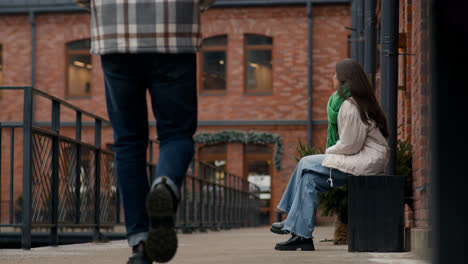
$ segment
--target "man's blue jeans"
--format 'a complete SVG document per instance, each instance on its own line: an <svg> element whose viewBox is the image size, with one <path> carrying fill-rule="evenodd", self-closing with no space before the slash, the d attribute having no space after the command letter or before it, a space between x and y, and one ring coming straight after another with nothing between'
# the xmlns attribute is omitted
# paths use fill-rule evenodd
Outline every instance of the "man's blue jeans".
<svg viewBox="0 0 468 264"><path fill-rule="evenodd" d="M146 165L147 157L148 135L147 91L149 91L153 112L156 118L158 138L160 142L159 157L157 165L155 182L166 176L170 179L169 185L177 197L185 177L187 168L193 157L194 151L193 137L197 126L196 57L195 53L173 54L149 53L141 54L116 54L102 55L101 59L105 82L107 109L113 129L115 160L117 176L117 182L123 202L127 235L130 247L136 245L147 238L149 222L145 206L147 196L150 189Z"/></svg>

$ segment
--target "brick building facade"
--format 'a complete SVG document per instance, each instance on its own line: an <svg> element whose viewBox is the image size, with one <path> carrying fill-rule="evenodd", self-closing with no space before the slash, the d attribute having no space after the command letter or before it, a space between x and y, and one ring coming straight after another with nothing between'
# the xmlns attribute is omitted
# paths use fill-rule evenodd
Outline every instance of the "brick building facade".
<svg viewBox="0 0 468 264"><path fill-rule="evenodd" d="M226 42L223 50L224 84L222 91L214 93L202 88L203 82L199 81L199 124L198 133L207 132L214 133L227 130L266 132L279 135L283 142L282 169L278 170L273 165L273 145L267 145L262 149L233 142L220 147L212 153L209 148L199 150L196 158L209 162L217 161L229 172L247 178L249 174L269 174L271 181L271 199L269 203L270 221L275 218L274 212L296 163L296 149L298 141L307 142L308 66L308 19L305 5L231 6L222 5L211 9L202 15L202 34L204 39L224 38ZM92 55L87 63L90 74L86 92L78 96L71 93L69 81L70 56L75 56L73 44L90 38L89 14L81 11L71 12L37 13L34 18L36 36L35 87L45 92L66 100L72 104L103 117L107 117L105 101L103 76L98 56ZM348 28L351 24L349 3L320 4L313 7L313 60L313 101L312 117L314 121L312 143L324 151L327 126L326 117L326 102L333 91L332 82L335 62L348 57ZM29 85L31 81L31 22L28 14L22 13L0 15L0 41L2 56L2 85ZM255 66L247 55L249 36L269 39L271 64L269 73L271 80L266 91L252 92L248 86L252 76L247 73L248 65ZM22 117L22 94L14 91L3 91L0 98L1 121L20 121ZM21 195L21 146L22 142L20 132L15 139L15 175L14 197ZM2 182L9 183L9 131L4 130L3 135ZM50 119L50 103L38 99L35 103L35 121L46 122ZM61 133L73 137L75 132L71 124L75 121L73 111L62 110L61 117L62 124ZM83 119L83 139L89 143L94 143L92 120ZM9 201L9 184L2 184L1 199L3 203L2 222L8 214L5 202ZM102 144L112 144L112 132L110 127L104 126ZM154 139L156 135L153 117L150 113L150 134ZM199 79L204 78L204 69L199 62ZM198 61L210 57L199 54Z"/></svg>

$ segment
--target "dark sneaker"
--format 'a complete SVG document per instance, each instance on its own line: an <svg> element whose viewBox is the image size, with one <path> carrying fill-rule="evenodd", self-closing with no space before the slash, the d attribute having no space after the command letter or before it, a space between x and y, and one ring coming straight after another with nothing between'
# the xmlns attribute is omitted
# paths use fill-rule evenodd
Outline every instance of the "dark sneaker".
<svg viewBox="0 0 468 264"><path fill-rule="evenodd" d="M143 242L138 245L134 247L133 248L133 255L128 259L127 264L152 264L153 262L148 256L146 252L144 243Z"/></svg>
<svg viewBox="0 0 468 264"><path fill-rule="evenodd" d="M289 232L281 229L285 228L284 227L285 221L281 221L283 222L277 222L273 223L270 229L271 232L282 235L287 234L289 234Z"/></svg>
<svg viewBox="0 0 468 264"><path fill-rule="evenodd" d="M154 261L159 262L167 262L171 260L176 253L178 245L174 221L175 221L174 199L175 198L166 183L166 178L164 177L160 183L149 193L146 204L148 214L150 222L149 234L146 243L146 248L148 256Z"/></svg>
<svg viewBox="0 0 468 264"><path fill-rule="evenodd" d="M276 250L289 251L297 251L295 250L300 249L303 251L313 251L315 250L312 238L307 239L300 236L294 235L287 241L278 243L277 243L275 247Z"/></svg>

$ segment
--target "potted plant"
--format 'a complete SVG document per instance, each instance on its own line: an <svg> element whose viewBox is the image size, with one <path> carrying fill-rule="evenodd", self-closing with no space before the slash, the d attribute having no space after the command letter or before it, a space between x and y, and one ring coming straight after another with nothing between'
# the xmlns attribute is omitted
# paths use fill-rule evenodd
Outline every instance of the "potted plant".
<svg viewBox="0 0 468 264"><path fill-rule="evenodd" d="M412 177L412 154L413 156L412 145L410 140L410 136L406 137L408 138L402 139L397 139L397 168L396 170L398 175L404 176L405 180L404 191L404 202L413 210L413 200Z"/></svg>
<svg viewBox="0 0 468 264"><path fill-rule="evenodd" d="M334 188L327 192L319 194L319 206L322 210L322 216L336 215L335 221L334 244L347 244L348 202L348 187L346 184L345 186ZM412 185L412 146L409 135L406 139L397 139L397 175L401 175L405 177L404 202L411 208L413 208ZM298 161L305 156L322 153L320 149L315 148L311 148L303 144L299 138L297 150L299 155L296 159Z"/></svg>

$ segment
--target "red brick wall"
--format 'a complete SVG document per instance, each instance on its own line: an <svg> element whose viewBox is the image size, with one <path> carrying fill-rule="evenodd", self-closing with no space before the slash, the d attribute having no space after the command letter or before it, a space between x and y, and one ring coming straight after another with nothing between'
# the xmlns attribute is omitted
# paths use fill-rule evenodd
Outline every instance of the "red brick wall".
<svg viewBox="0 0 468 264"><path fill-rule="evenodd" d="M410 136L413 147L413 180L414 212L407 207L406 210L406 226L419 228L429 227L430 193L427 189L416 191L416 188L421 187L430 182L430 154L429 149L430 125L431 125L429 108L430 98L429 60L428 9L428 5L426 1L418 0L400 0L400 32L406 32L406 49L401 51L411 55L406 55L406 64L402 59L405 55L400 55L400 62L399 67L400 73L399 84L405 84L406 89L399 92L398 107L399 115L399 124L403 124L399 132L401 133L400 137Z"/></svg>
<svg viewBox="0 0 468 264"><path fill-rule="evenodd" d="M307 83L308 23L305 6L289 6L291 7L245 8L212 8L202 15L202 35L206 37L222 34L228 34L227 69L228 74L227 93L221 96L199 96L199 120L307 120ZM92 97L79 99L65 97L66 81L66 46L68 42L90 37L89 13L70 13L68 14L40 14L36 16L37 38L36 57L36 87L57 97L67 99L70 103L103 117L107 117L105 101L103 76L98 55L93 57ZM347 39L349 32L344 28L350 25L350 11L348 5L320 5L313 8L313 120L326 120L326 104L329 96L333 91L332 85L335 63L347 56ZM30 85L31 54L29 17L25 16L0 16L0 42L3 46L4 85ZM264 34L273 38L273 95L252 96L243 94L244 73L243 48L243 38L246 33ZM200 127L199 132L229 129L266 131L280 135L283 140L282 170L273 170L272 181L272 211L276 207L295 167L296 146L298 138L307 143L307 129L306 125L286 126L272 126ZM0 102L0 108L7 110L0 112L0 120L21 121L22 96L15 92L6 92ZM50 101L37 98L36 103L35 117L37 121L48 121L50 117ZM313 142L324 150L326 138L326 125L314 125ZM83 139L88 143L94 144L94 130L90 128L83 128ZM103 127L103 144L112 142L112 132L110 127ZM62 121L74 122L74 112L62 109L61 114ZM61 133L74 138L73 128L62 128ZM83 118L83 122L93 122L91 118ZM156 137L155 129L151 128L152 138ZM3 142L2 154L7 147ZM2 179L7 176L2 170ZM2 165L8 161L2 158ZM21 161L21 153L16 160ZM2 201L6 195L2 191ZM18 171L17 177L21 177Z"/></svg>
<svg viewBox="0 0 468 264"><path fill-rule="evenodd" d="M274 7L269 8L219 8L211 9L202 16L202 23L203 37L210 37L224 34L228 35L227 69L228 75L226 95L222 96L200 96L200 120L243 120L247 119L268 120L307 120L307 98L308 94L307 85L308 23L305 7ZM322 6L314 7L313 18L314 25L313 32L313 113L314 119L326 119L326 102L332 91L332 81L335 63L347 56L347 33L345 26L350 24L349 9L345 4L335 6ZM264 96L244 95L244 37L246 33L262 34L273 38L273 94Z"/></svg>
<svg viewBox="0 0 468 264"><path fill-rule="evenodd" d="M428 5L427 1L419 0L413 0L413 12L412 53L415 54L412 67L412 80L413 85L411 98L413 107L412 112L412 127L413 135L412 140L415 152L413 156L413 176L414 180L413 185L415 189L422 186L430 181L430 161L429 144L430 120L429 105L430 101L429 76L429 37L428 32L429 28L428 17ZM430 194L426 189L422 191L415 191L415 227L429 227L429 222Z"/></svg>

